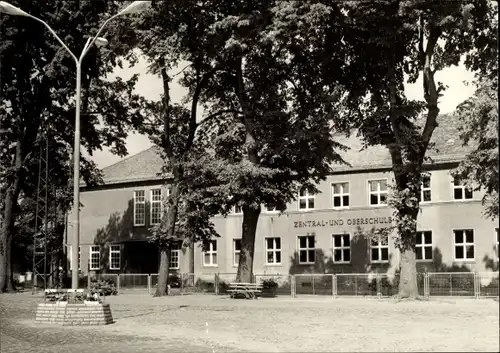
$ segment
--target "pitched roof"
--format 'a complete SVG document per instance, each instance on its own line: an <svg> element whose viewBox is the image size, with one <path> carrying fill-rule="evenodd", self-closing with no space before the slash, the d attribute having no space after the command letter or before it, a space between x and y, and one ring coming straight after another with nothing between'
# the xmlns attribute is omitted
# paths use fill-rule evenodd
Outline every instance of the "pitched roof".
<svg viewBox="0 0 500 353"><path fill-rule="evenodd" d="M103 169L104 179L105 184L118 184L128 182L134 182L156 180L163 179L159 175L163 162L159 148L155 146L134 155L125 158ZM364 149L361 139L354 133L348 137L340 136L335 140L350 149L340 153L343 158L350 166L336 164L332 166L332 172L348 172L380 168L390 168L392 163L386 146L370 146ZM458 136L457 123L456 118L452 115L440 115L438 119L438 125L433 134L431 142L435 144L426 154L436 163L457 162L463 158L467 151L463 146Z"/></svg>

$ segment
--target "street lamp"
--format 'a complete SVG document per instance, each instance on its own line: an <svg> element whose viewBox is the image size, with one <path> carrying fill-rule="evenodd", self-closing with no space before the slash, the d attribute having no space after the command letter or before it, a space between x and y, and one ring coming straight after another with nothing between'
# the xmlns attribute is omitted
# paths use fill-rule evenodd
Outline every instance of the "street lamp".
<svg viewBox="0 0 500 353"><path fill-rule="evenodd" d="M78 59L47 23L4 1L0 1L0 13L16 16L23 16L31 18L43 24L66 50L74 60L76 64L76 96L75 127L73 157L74 162L73 197L74 210L72 252L72 289L78 289L78 266L80 219L80 213L79 209L80 199L80 137L80 114L81 92L81 66L83 59L92 45L101 46L107 45L107 40L103 38L99 37L99 35L107 24L118 16L136 13L143 10L150 5L151 1L135 1L113 16L106 20L99 29L94 37L88 39Z"/></svg>

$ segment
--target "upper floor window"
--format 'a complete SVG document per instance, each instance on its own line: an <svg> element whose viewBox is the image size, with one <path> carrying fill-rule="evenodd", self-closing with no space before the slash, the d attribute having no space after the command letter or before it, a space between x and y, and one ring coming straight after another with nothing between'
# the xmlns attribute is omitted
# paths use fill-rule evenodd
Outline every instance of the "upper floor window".
<svg viewBox="0 0 500 353"><path fill-rule="evenodd" d="M315 235L309 235L307 236L298 236L298 243L299 263L302 264L315 264Z"/></svg>
<svg viewBox="0 0 500 353"><path fill-rule="evenodd" d="M151 213L150 218L151 225L159 224L161 222L162 214L162 190L160 189L155 189L151 190Z"/></svg>
<svg viewBox="0 0 500 353"><path fill-rule="evenodd" d="M430 202L431 200L431 175L426 173L422 175L421 190L420 196L419 198L419 202Z"/></svg>
<svg viewBox="0 0 500 353"><path fill-rule="evenodd" d="M134 192L134 226L144 226L145 224L145 217L146 219L145 210L145 191L143 190L138 190Z"/></svg>
<svg viewBox="0 0 500 353"><path fill-rule="evenodd" d="M215 240L211 240L209 244L209 246L207 250L203 252L203 266L210 267L216 267L217 265L217 241Z"/></svg>
<svg viewBox="0 0 500 353"><path fill-rule="evenodd" d="M388 195L387 179L381 179L379 180L373 180L369 181L370 206L371 205L387 205L387 193Z"/></svg>
<svg viewBox="0 0 500 353"><path fill-rule="evenodd" d="M454 230L454 246L455 260L475 260L474 239L474 233L472 229L466 229L464 230Z"/></svg>
<svg viewBox="0 0 500 353"><path fill-rule="evenodd" d="M454 200L465 200L472 199L473 197L473 192L472 188L468 187L465 186L458 178L454 178L453 182Z"/></svg>
<svg viewBox="0 0 500 353"><path fill-rule="evenodd" d="M311 210L315 208L315 196L310 194L308 190L305 188L301 188L299 191L299 201L298 206L299 210Z"/></svg>
<svg viewBox="0 0 500 353"><path fill-rule="evenodd" d="M339 208L348 207L349 205L349 183L345 182L346 183L332 183L332 192L333 204L333 208Z"/></svg>
<svg viewBox="0 0 500 353"><path fill-rule="evenodd" d="M416 261L428 261L432 260L432 231L421 231L417 232L416 243Z"/></svg>
<svg viewBox="0 0 500 353"><path fill-rule="evenodd" d="M264 206L264 212L269 213L273 213L280 212L274 207L270 207Z"/></svg>
<svg viewBox="0 0 500 353"><path fill-rule="evenodd" d="M233 205L232 211L231 213L236 215L240 215L243 214L243 211L241 206L237 205L235 205L234 207Z"/></svg>

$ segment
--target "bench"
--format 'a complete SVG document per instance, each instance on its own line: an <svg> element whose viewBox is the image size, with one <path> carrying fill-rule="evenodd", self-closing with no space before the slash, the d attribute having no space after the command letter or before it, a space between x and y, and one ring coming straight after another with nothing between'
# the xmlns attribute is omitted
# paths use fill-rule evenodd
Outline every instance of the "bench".
<svg viewBox="0 0 500 353"><path fill-rule="evenodd" d="M243 297L247 299L256 299L262 292L262 284L252 283L230 283L228 292L230 293L230 298L234 299L238 296Z"/></svg>

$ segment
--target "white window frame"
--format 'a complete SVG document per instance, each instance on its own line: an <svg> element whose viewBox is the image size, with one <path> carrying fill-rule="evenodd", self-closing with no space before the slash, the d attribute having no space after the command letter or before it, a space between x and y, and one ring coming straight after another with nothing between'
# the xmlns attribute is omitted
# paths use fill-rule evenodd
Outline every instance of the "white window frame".
<svg viewBox="0 0 500 353"><path fill-rule="evenodd" d="M217 244L217 240L211 240L209 244L209 247L207 251L203 251L202 254L202 261L203 267L217 267L218 265ZM205 261L205 257L206 253L210 255L210 263L207 264ZM213 244L215 244L216 250L213 249ZM214 253L215 255L216 260L214 263Z"/></svg>
<svg viewBox="0 0 500 353"><path fill-rule="evenodd" d="M475 249L476 251L475 244L475 232L473 228L455 228L452 230L453 238L453 258L455 262L475 262L476 254ZM456 256L456 247L457 247L460 246L463 248L464 259L457 259ZM464 232L463 235L463 242L461 243L456 243L456 232L457 232L460 231ZM466 236L465 231L469 231L468 230L472 231L473 238L473 242L472 243L468 243L466 239ZM467 251L466 253L467 246L471 246L472 244L473 250L473 257L471 258L467 258L466 255Z"/></svg>
<svg viewBox="0 0 500 353"><path fill-rule="evenodd" d="M458 179L452 177L452 195L453 201L469 201L474 199L474 191L471 187L467 187L463 184L455 185L455 181ZM455 190L461 190L462 192L462 198L459 199L455 198ZM466 190L470 190L471 194L471 198L466 198Z"/></svg>
<svg viewBox="0 0 500 353"><path fill-rule="evenodd" d="M298 235L297 238L298 261L299 265L311 265L316 263L316 240L315 235ZM307 239L305 248L301 248L300 243L300 238L310 238L308 237L312 237L314 242L314 247L312 248L309 247L309 239ZM307 257L306 255L307 261L303 262L300 259L300 252L302 251L306 251ZM310 251L313 250L314 252L314 261L310 261L309 255L309 251Z"/></svg>
<svg viewBox="0 0 500 353"><path fill-rule="evenodd" d="M242 207L236 205L234 206L233 206L231 210L231 214L236 215L243 215L243 212ZM238 210L239 208L239 212Z"/></svg>
<svg viewBox="0 0 500 353"><path fill-rule="evenodd" d="M276 209L273 209L271 210L266 206L264 205L263 207L264 213L278 213L280 212Z"/></svg>
<svg viewBox="0 0 500 353"><path fill-rule="evenodd" d="M89 248L89 269L92 270L100 270L101 260L101 249L99 245L90 245ZM92 266L94 265L93 260L93 255L96 255L94 254L98 254L98 261L97 266Z"/></svg>
<svg viewBox="0 0 500 353"><path fill-rule="evenodd" d="M151 189L150 192L150 225L156 225L161 223L161 221L163 210L163 202L162 195L163 197L163 192L161 188L157 188L155 189ZM159 204L159 219L158 221L154 221L153 216L153 206ZM158 192L159 190L159 200L154 198L158 196L158 195L155 195L155 192Z"/></svg>
<svg viewBox="0 0 500 353"><path fill-rule="evenodd" d="M134 226L145 226L146 220L146 209L145 190L135 190L134 192L134 196L133 217L134 217L133 222ZM142 223L137 223L137 205L143 205L144 213L144 222ZM138 201L138 193L142 193L142 201Z"/></svg>
<svg viewBox="0 0 500 353"><path fill-rule="evenodd" d="M431 173L422 173L421 189L420 196L420 203L428 203L432 202L432 178ZM427 190L428 191L430 195L430 200L428 201L424 201L424 194ZM426 178L426 176L429 180L429 187L424 187L424 178Z"/></svg>
<svg viewBox="0 0 500 353"><path fill-rule="evenodd" d="M382 264L389 263L390 259L390 255L389 239L389 235L387 235L387 244L383 246L381 239L379 238L376 245L372 245L372 241L371 238L369 242L370 259L370 263L377 264ZM382 256L382 249L385 249L383 248L387 248L387 260L381 260ZM378 256L379 260L372 260L372 251L375 250L378 252Z"/></svg>
<svg viewBox="0 0 500 353"><path fill-rule="evenodd" d="M121 266L121 245L119 244L111 244L109 247L109 269L112 270L120 270ZM118 267L114 266L113 265L113 260L112 262L113 255L118 255Z"/></svg>
<svg viewBox="0 0 500 353"><path fill-rule="evenodd" d="M264 245L265 251L265 260L266 266L281 266L282 264L282 238L280 237L265 237L264 239L265 243ZM271 248L268 247L268 239L272 239L272 243L273 247ZM273 262L269 262L268 259L269 261L268 254L272 253ZM277 253L280 253L280 260L278 263L277 258ZM280 245L278 249L276 239L279 239Z"/></svg>
<svg viewBox="0 0 500 353"><path fill-rule="evenodd" d="M311 195L307 189L304 189L304 195L302 196L300 195L303 188L300 188L298 191L298 196L297 207L299 211L307 211L314 210L315 208L315 195ZM305 208L301 208L300 206L300 202L301 200L305 200L306 206ZM314 206L312 207L309 206L309 201L312 200L313 200Z"/></svg>
<svg viewBox="0 0 500 353"><path fill-rule="evenodd" d="M366 182L368 182L368 205L371 207L384 207L388 206L388 199L389 183L388 178L381 178L379 179L370 179ZM371 196L373 195L377 195L378 203L376 204L371 204ZM373 182L378 182L377 190L375 191L371 191L371 183ZM383 181L387 182L386 183L386 190L381 192L380 187L380 182L382 182ZM385 194L386 198L386 203L383 204L379 202L382 194Z"/></svg>
<svg viewBox="0 0 500 353"><path fill-rule="evenodd" d="M333 263L338 264L350 264L351 262L352 257L351 244L352 238L351 240L351 235L347 233L343 234L340 233L336 234L332 234L332 259ZM342 260L338 261L335 260L335 250L340 250L342 255L341 256ZM335 237L340 235L341 239L341 246L337 247L336 245L335 247ZM344 260L344 250L349 250L349 261ZM348 236L349 238L349 244L347 247L344 243L344 236Z"/></svg>
<svg viewBox="0 0 500 353"><path fill-rule="evenodd" d="M237 267L239 264L240 263L236 261L236 255L241 256L241 250L239 250L236 249L236 244L239 240L240 244L240 249L241 249L241 238L236 238L238 239L233 239L232 245L233 261L233 267Z"/></svg>
<svg viewBox="0 0 500 353"><path fill-rule="evenodd" d="M72 250L73 246L72 245L68 245L69 251L70 270L73 270L73 261ZM81 246L79 246L78 263L78 271L82 270L81 269Z"/></svg>
<svg viewBox="0 0 500 353"><path fill-rule="evenodd" d="M179 270L180 268L181 248L182 247L178 244L174 245L173 245L170 250L169 263L169 269L175 270ZM175 256L177 260L177 266L172 266L173 263L174 265L176 264L172 262Z"/></svg>
<svg viewBox="0 0 500 353"><path fill-rule="evenodd" d="M433 232L430 230L420 230L418 231L417 232L417 240L418 238L418 234L421 233L421 235L422 243L415 243L416 248L421 248L422 250L422 259L416 259L417 262L432 262L433 260L433 253L434 247L433 245L434 241ZM425 236L424 236L428 231L431 235L431 244L425 243ZM431 249L431 257L432 258L428 259L425 257L425 248L427 248L430 247Z"/></svg>
<svg viewBox="0 0 500 353"><path fill-rule="evenodd" d="M350 186L348 181L337 181L331 183L331 196L332 208L335 209L340 209L349 208L350 206ZM340 197L341 205L339 206L335 206L335 202L334 201L335 197ZM342 191L338 194L335 193L335 187L336 185L340 185L341 190ZM347 196L349 205L345 206L344 203L344 197ZM345 187L344 186L346 183L347 185L348 193L344 192Z"/></svg>

